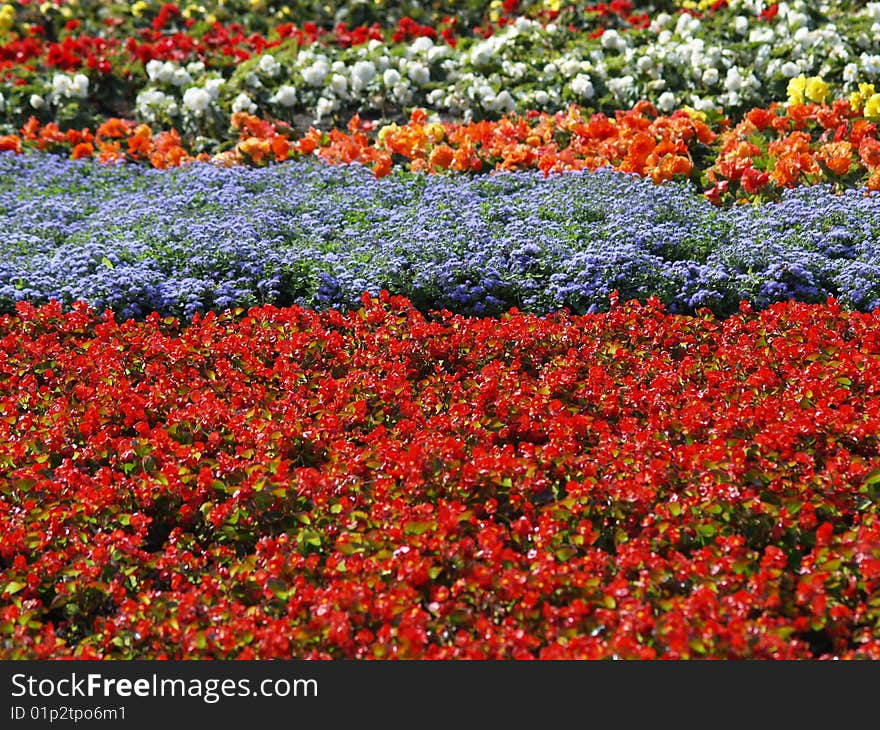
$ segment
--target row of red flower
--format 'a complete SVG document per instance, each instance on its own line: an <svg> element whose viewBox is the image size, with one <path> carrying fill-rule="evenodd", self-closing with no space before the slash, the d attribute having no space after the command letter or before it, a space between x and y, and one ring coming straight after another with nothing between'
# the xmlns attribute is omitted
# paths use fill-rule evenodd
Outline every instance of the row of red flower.
<svg viewBox="0 0 880 730"><path fill-rule="evenodd" d="M268 307L199 318L184 329L173 319L118 322L86 309L22 305L0 323L0 657L600 658L880 658L880 529L877 500L880 479L880 315L793 303L725 319L671 316L656 303L616 305L605 315L535 317L513 311L498 321L418 313L405 300L383 296L348 314Z"/></svg>
<svg viewBox="0 0 880 730"><path fill-rule="evenodd" d="M300 46L322 43L344 47L361 45L375 39L401 42L424 36L442 40L454 46L456 42L454 17L437 28L420 24L409 18L400 19L395 30L388 33L377 24L352 28L341 22L329 31L307 22L300 28L291 23L278 24L269 35L249 31L239 23L224 24L217 22L202 30L167 32L162 27L141 29L134 37L115 37L111 31L116 19L110 17L107 21L110 33L107 37L76 34L80 21L72 20L67 23L61 40L46 39L44 29L39 26L32 27L29 35L14 38L0 45L0 70L5 70L6 78L15 78L23 72L32 72L38 68L56 69L70 72L89 69L108 75L124 66L156 60L181 62L202 61L209 68L228 67L278 46L289 37ZM191 28L195 22L188 20L184 23ZM16 82L25 83L23 76Z"/></svg>

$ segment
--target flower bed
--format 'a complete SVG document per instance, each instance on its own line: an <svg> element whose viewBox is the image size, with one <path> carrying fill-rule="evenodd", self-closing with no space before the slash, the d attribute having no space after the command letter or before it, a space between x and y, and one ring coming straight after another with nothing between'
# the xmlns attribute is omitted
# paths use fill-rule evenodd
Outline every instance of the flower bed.
<svg viewBox="0 0 880 730"><path fill-rule="evenodd" d="M358 305L362 292L386 290L410 297L421 309L444 308L467 314L499 314L513 306L542 314L566 307L577 313L607 308L611 291L618 290L624 298L657 296L674 311L685 313L706 305L723 317L748 298L758 308L789 298L820 303L832 295L849 307L867 310L880 306L877 248L880 241L880 195L852 189L837 195L822 185L791 190L774 206L719 209L681 183L654 184L647 178L604 170L544 176L537 171L462 178L397 174L377 180L361 165L334 167L306 161L260 168L221 168L206 164L166 170L106 166L48 156L0 155L0 204L9 218L1 238L7 254L0 263L0 300L8 312L17 300L83 302L141 319L152 311L189 318L196 312L265 303L346 308Z"/></svg>
<svg viewBox="0 0 880 730"><path fill-rule="evenodd" d="M461 0L318 3L229 0L192 4L22 0L0 6L0 659L880 659L880 322L880 2L642 1Z"/></svg>
<svg viewBox="0 0 880 730"><path fill-rule="evenodd" d="M289 123L318 122L341 125L355 113L400 119L414 106L469 121L530 109L553 111L575 102L609 114L645 98L667 113L686 104L703 111L721 108L733 116L784 98L790 80L799 76L820 77L835 97L856 91L858 83L875 81L880 73L880 3L851 8L849 3L828 3L824 12L801 0L777 6L777 13L764 13L763 4L739 0L701 18L690 13L658 13L648 28L626 31L609 28L595 37L567 24L547 23L521 16L486 38L470 35L459 38L453 47L440 32L423 34L418 23L380 36L366 32L359 45L338 41L340 33L316 44L286 23L253 35L244 26L203 24L186 30L177 7L166 3L159 24L145 19L137 24L103 27L104 36L82 36L77 25L52 42L32 41L33 28L8 31L7 60L6 81L1 82L0 127L11 133L34 114L43 122L64 120L74 126L99 126L107 117L111 100L114 114L217 141L227 132L229 116L238 111L275 116Z"/></svg>
<svg viewBox="0 0 880 730"><path fill-rule="evenodd" d="M835 305L780 304L757 315L746 311L725 320L667 315L656 302L628 304L603 315L467 319L440 312L427 319L403 300L383 297L349 314L260 307L241 316L206 317L183 329L170 318L120 323L81 307L65 316L60 307L19 305L16 315L0 318L0 525L1 656L105 658L754 658L879 658L880 525L877 521L880 348L876 314L847 313Z"/></svg>

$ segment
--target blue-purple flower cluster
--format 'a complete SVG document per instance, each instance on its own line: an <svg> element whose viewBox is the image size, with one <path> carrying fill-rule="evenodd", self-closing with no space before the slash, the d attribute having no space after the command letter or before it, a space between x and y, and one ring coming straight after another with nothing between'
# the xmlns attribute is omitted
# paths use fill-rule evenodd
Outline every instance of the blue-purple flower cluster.
<svg viewBox="0 0 880 730"><path fill-rule="evenodd" d="M760 308L780 300L823 301L832 295L851 308L869 310L880 306L880 196L852 190L839 195L822 186L793 189L776 205L717 209L681 183L656 185L645 179L608 170L544 177L538 172L455 178L397 173L377 181L364 166L330 167L313 160L259 168L225 168L204 164L163 171L130 166L110 167L52 156L0 154L0 309L10 312L17 300L73 302L79 300L137 319L153 311L189 318L196 312L267 303L343 309L359 305L361 294L383 290L409 297L418 307L481 315L497 314L512 307L543 313L566 307L577 313L607 309L610 293L618 289L621 299L658 297L674 312L687 313L706 306L721 317L737 309L742 299Z"/></svg>

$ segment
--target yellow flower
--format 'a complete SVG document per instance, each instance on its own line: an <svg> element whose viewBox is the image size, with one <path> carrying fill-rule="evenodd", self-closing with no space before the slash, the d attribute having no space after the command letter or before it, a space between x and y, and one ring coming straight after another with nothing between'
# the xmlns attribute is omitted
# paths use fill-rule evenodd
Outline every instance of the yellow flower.
<svg viewBox="0 0 880 730"><path fill-rule="evenodd" d="M431 142L436 144L445 138L445 129L440 123L432 123L426 126L426 132Z"/></svg>
<svg viewBox="0 0 880 730"><path fill-rule="evenodd" d="M383 144L387 136L396 132L399 128L396 123L392 123L384 126L379 130L377 137L379 144Z"/></svg>
<svg viewBox="0 0 880 730"><path fill-rule="evenodd" d="M869 98L865 104L863 113L867 117L880 117L880 93L876 93Z"/></svg>
<svg viewBox="0 0 880 730"><path fill-rule="evenodd" d="M788 104L805 104L805 95L807 80L804 74L793 78L789 82L787 86Z"/></svg>
<svg viewBox="0 0 880 730"><path fill-rule="evenodd" d="M700 121L704 121L708 118L705 112L699 111L689 106L686 105L681 108L688 114L688 116L692 119Z"/></svg>
<svg viewBox="0 0 880 730"><path fill-rule="evenodd" d="M828 84L821 79L822 78L817 76L807 79L805 86L805 95L809 100L820 104L824 102L828 94L829 90Z"/></svg>
<svg viewBox="0 0 880 730"><path fill-rule="evenodd" d="M859 92L853 92L849 98L850 104L853 111L858 112L862 109L866 101L876 93L875 90L874 85L869 83L859 83Z"/></svg>
<svg viewBox="0 0 880 730"><path fill-rule="evenodd" d="M149 6L148 3L143 0L139 0L131 6L131 12L135 17L140 18L145 10L147 10Z"/></svg>

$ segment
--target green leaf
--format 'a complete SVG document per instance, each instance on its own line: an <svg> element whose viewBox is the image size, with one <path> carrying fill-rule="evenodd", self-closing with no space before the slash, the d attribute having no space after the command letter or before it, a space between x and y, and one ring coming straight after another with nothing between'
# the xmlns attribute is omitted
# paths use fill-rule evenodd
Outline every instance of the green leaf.
<svg viewBox="0 0 880 730"><path fill-rule="evenodd" d="M437 521L432 520L428 521L411 521L404 524L404 533L410 535L419 535L429 530L436 529Z"/></svg>
<svg viewBox="0 0 880 730"><path fill-rule="evenodd" d="M28 585L18 581L10 581L6 586L4 590L4 594L12 595L20 591Z"/></svg>
<svg viewBox="0 0 880 730"><path fill-rule="evenodd" d="M716 533L716 528L712 525L708 524L705 524L697 526L696 530L701 536L706 537L713 537Z"/></svg>

